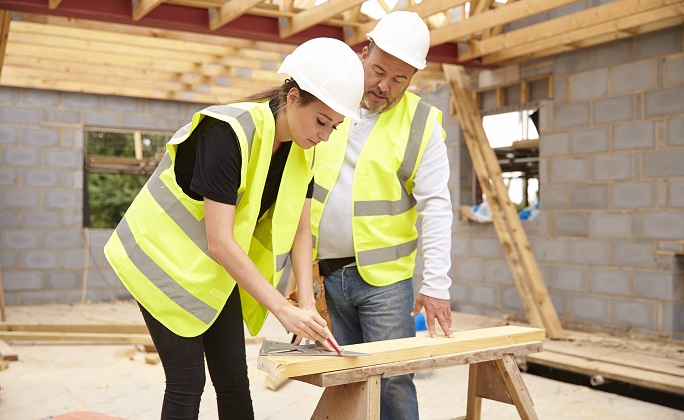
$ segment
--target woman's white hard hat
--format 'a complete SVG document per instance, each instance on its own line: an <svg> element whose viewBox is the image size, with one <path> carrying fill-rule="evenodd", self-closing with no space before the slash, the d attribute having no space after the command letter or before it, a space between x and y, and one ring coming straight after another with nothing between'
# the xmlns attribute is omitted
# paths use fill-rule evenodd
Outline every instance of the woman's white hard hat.
<svg viewBox="0 0 684 420"><path fill-rule="evenodd" d="M314 38L302 44L286 57L278 70L278 73L285 73L294 79L300 88L310 93L337 112L353 119L357 120L361 117L358 108L364 92L364 72L360 59L352 49L342 41L331 38Z"/></svg>
<svg viewBox="0 0 684 420"><path fill-rule="evenodd" d="M380 19L374 29L367 34L367 38L372 41L381 49L385 52L403 61L417 69L424 69L426 65L426 58L430 45L430 35L428 27L417 13L406 11L396 11L388 14Z"/></svg>

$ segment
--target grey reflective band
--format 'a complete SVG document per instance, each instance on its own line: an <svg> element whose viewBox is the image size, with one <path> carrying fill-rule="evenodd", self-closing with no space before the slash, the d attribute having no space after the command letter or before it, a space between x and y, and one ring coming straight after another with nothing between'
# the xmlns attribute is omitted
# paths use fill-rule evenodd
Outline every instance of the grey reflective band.
<svg viewBox="0 0 684 420"><path fill-rule="evenodd" d="M208 242L206 234L206 226L203 219L197 220L178 200L165 184L161 181L160 177L155 175L150 178L147 184L147 188L153 198L165 212L186 234L205 255L213 259L212 255L208 251ZM169 169L171 165L171 159L169 155L165 154L158 168L162 170Z"/></svg>
<svg viewBox="0 0 684 420"><path fill-rule="evenodd" d="M313 248L316 248L317 244L317 236L312 234L312 244Z"/></svg>
<svg viewBox="0 0 684 420"><path fill-rule="evenodd" d="M276 272L283 270L287 262L289 255L289 253L285 253L276 256Z"/></svg>
<svg viewBox="0 0 684 420"><path fill-rule="evenodd" d="M364 201L354 202L354 216L365 216L394 215L402 214L415 206L416 202L415 198L407 193L403 187L401 190L402 197L396 201L384 200Z"/></svg>
<svg viewBox="0 0 684 420"><path fill-rule="evenodd" d="M326 188L320 185L314 181L314 188L312 196L312 198L322 203L324 203L327 196L329 192Z"/></svg>
<svg viewBox="0 0 684 420"><path fill-rule="evenodd" d="M413 251L417 249L417 239L412 241L394 246L359 252L357 256L357 264L360 266L365 266L395 261L402 257L410 255Z"/></svg>
<svg viewBox="0 0 684 420"><path fill-rule="evenodd" d="M418 104L414 115L412 121L406 148L402 162L397 173L397 176L402 186L402 195L400 199L396 201L384 200L360 201L354 203L354 216L371 216L388 215L392 216L404 213L414 207L416 204L415 198L406 192L406 182L413 172L417 162L427 121L431 107L429 104L421 100Z"/></svg>
<svg viewBox="0 0 684 420"><path fill-rule="evenodd" d="M125 248L129 259L136 268L141 272L163 293L176 304L206 324L209 324L216 316L217 310L198 299L182 287L149 257L139 246L136 241L125 217L118 226L116 232Z"/></svg>
<svg viewBox="0 0 684 420"><path fill-rule="evenodd" d="M203 302L182 287L139 247L125 217L116 229L118 236L132 263L163 293L170 299L189 313L206 324L210 323L216 316L217 310ZM146 186L152 197L172 220L205 255L213 260L213 256L208 251L208 242L206 234L206 225L203 219L197 220L179 201L160 178L161 174L172 167L172 161L170 155L166 153L154 173L150 178ZM247 137L248 157L256 130L254 121L249 111L233 107L219 106L207 108L216 113L232 116L239 122ZM188 134L190 125L186 125L177 132L173 137L180 137ZM287 261L287 255L283 260ZM242 197L240 193L238 200Z"/></svg>
<svg viewBox="0 0 684 420"><path fill-rule="evenodd" d="M249 155L249 149L251 149L251 143L256 131L256 127L250 112L247 110L235 107L217 105L208 107L206 110L218 114L226 115L236 119L244 131L248 142L248 157Z"/></svg>

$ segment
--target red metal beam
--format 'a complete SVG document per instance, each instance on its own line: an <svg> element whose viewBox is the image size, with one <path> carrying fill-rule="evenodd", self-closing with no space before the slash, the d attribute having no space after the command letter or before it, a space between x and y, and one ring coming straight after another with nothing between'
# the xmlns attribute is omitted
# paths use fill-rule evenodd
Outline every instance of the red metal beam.
<svg viewBox="0 0 684 420"><path fill-rule="evenodd" d="M56 9L52 10L48 7L48 0L0 0L0 9L47 15L52 15L131 25L232 37L281 43L298 44L316 37L328 37L344 40L343 28L320 24L285 39L279 38L279 24L277 18L245 14L214 31L209 29L208 9L163 3L136 22L132 18L132 0L63 0ZM462 64L458 61L457 44L447 43L430 48L427 61L442 63ZM365 43L354 46L354 50L360 50Z"/></svg>

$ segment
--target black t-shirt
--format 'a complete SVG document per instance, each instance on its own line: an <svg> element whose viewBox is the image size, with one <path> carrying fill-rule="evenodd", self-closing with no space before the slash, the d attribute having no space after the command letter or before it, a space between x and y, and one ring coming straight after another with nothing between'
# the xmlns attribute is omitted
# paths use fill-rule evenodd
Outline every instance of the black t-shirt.
<svg viewBox="0 0 684 420"><path fill-rule="evenodd" d="M176 180L184 193L196 200L202 200L206 197L214 201L232 205L237 205L237 193L240 183L242 162L239 143L236 135L229 124L209 116L205 116L188 138L178 146L175 167ZM283 142L272 158L264 188L259 216L260 217L267 211L276 200L282 176L292 142ZM309 185L306 197L311 199L313 191L313 179Z"/></svg>

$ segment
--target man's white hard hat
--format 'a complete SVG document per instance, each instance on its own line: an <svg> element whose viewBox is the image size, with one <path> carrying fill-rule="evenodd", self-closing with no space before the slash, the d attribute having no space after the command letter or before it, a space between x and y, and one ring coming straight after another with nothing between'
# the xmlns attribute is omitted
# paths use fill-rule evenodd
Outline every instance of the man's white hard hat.
<svg viewBox="0 0 684 420"><path fill-rule="evenodd" d="M337 39L321 37L312 39L303 43L287 56L278 70L278 73L285 73L294 79L300 88L310 93L337 112L353 119L358 120L360 116L358 108L364 92L364 74L363 67L357 54L345 43Z"/></svg>
<svg viewBox="0 0 684 420"><path fill-rule="evenodd" d="M426 65L426 58L430 45L430 35L428 27L417 13L406 11L396 11L388 14L381 18L373 30L367 34L368 39L373 41L378 47L387 53L403 61L417 69L424 69Z"/></svg>

